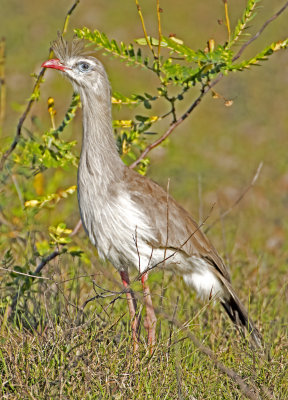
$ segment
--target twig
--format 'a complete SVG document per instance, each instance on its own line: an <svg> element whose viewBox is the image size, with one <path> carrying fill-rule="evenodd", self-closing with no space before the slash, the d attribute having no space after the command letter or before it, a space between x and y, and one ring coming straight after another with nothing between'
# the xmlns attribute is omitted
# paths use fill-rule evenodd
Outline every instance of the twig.
<svg viewBox="0 0 288 400"><path fill-rule="evenodd" d="M265 22L257 33L241 47L237 54L234 56L232 60L233 62L240 58L240 57L246 48L260 36L268 25L281 15L285 10L288 6L288 1L287 1L282 8Z"/></svg>
<svg viewBox="0 0 288 400"><path fill-rule="evenodd" d="M157 58L154 51L151 43L147 34L147 30L146 29L144 20L140 5L138 0L135 0L136 5L137 9L141 22L143 31L146 41L147 44L152 53L154 58L157 59Z"/></svg>
<svg viewBox="0 0 288 400"><path fill-rule="evenodd" d="M15 136L13 141L10 147L2 156L0 163L0 170L2 170L7 159L15 149L18 143L21 136L22 131L22 127L35 101L35 95L38 91L42 82L42 79L45 73L46 68L42 68L40 72L37 77L35 84L33 88L32 94L24 112L20 118L17 127ZM63 29L62 34L64 35L66 32L69 20L72 13L80 1L81 0L76 0L73 5L69 10L66 15ZM49 53L49 58L53 57L52 56L53 52L51 49Z"/></svg>
<svg viewBox="0 0 288 400"><path fill-rule="evenodd" d="M228 33L228 42L230 42L230 38L231 32L229 16L228 11L228 2L227 0L223 0L224 4L225 14L226 25Z"/></svg>
<svg viewBox="0 0 288 400"><path fill-rule="evenodd" d="M169 137L169 136L175 129L179 125L184 121L199 104L204 96L222 79L223 75L221 72L218 77L210 83L203 87L200 94L186 111L179 119L172 123L166 132L162 136L152 143L148 145L135 162L134 162L128 167L135 168L139 164L142 159L146 157L149 152L153 149L158 146Z"/></svg>
<svg viewBox="0 0 288 400"><path fill-rule="evenodd" d="M160 7L160 0L157 0L157 12L158 30L158 60L160 59L161 45L162 36L161 27L161 19L160 14L162 11L162 9Z"/></svg>
<svg viewBox="0 0 288 400"><path fill-rule="evenodd" d="M34 272L34 274L39 274L46 265L49 262L53 259L62 254L62 252L58 250L56 250L54 251L46 257L44 257L37 267Z"/></svg>
<svg viewBox="0 0 288 400"><path fill-rule="evenodd" d="M251 182L250 183L243 191L233 204L224 212L217 218L205 229L205 233L206 233L217 223L225 217L233 210L235 206L239 204L240 202L251 188L253 188L260 174L261 170L263 166L263 162L259 162L261 163L259 164L255 174L254 175Z"/></svg>
<svg viewBox="0 0 288 400"><path fill-rule="evenodd" d="M51 280L51 278L47 277L36 276L31 274L25 273L15 270L10 269L8 268L0 267L0 271L1 270L11 273L18 274L20 275L29 277L34 278L45 280Z"/></svg>
<svg viewBox="0 0 288 400"><path fill-rule="evenodd" d="M2 128L3 122L5 117L6 109L6 92L5 71L5 38L0 39L0 128Z"/></svg>
<svg viewBox="0 0 288 400"><path fill-rule="evenodd" d="M69 23L70 18L73 12L77 6L79 4L80 0L76 0L70 9L67 13L65 18L62 32L62 35L64 35L66 34Z"/></svg>

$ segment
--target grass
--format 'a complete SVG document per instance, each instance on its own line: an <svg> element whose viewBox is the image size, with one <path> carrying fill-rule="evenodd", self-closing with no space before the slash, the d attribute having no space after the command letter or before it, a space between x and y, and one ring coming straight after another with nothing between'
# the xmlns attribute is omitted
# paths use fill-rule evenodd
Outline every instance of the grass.
<svg viewBox="0 0 288 400"><path fill-rule="evenodd" d="M254 319L261 328L267 348L266 357L253 352L230 323L218 305L209 304L204 306L187 289L179 278L169 276L166 272L164 282L165 293L161 307L164 312L172 317L177 303L176 319L182 323L180 328L163 318L158 320L157 330L159 339L152 356L147 348L145 332L142 325L140 350L136 355L133 351L126 302L124 298L112 301L117 297L114 280L118 277L104 265L92 269L82 262L74 264L65 256L50 266L45 275L54 276L54 282L37 280L32 290L20 298L18 307L11 322L2 327L0 362L2 399L157 399L233 399L244 398L235 381L219 371L213 362L194 345L187 334L187 328L206 346L212 349L218 360L234 371L249 384L258 388L265 399L265 390L271 392L277 400L287 398L287 337L286 310L279 307L285 293L285 283L280 291L273 291L276 281L251 295L249 309ZM162 289L162 272L157 272L152 275L151 283L155 305L159 306ZM99 297L96 301L89 303L82 314L80 304L97 293ZM245 280L240 274L234 277L236 286ZM77 276L86 276L99 270L94 276L75 280ZM248 299L248 287L242 287L241 292ZM135 283L134 288L138 294L139 284ZM94 264L96 260L92 253L89 254ZM70 264L70 270L66 272L64 267ZM279 274L274 280L283 280ZM97 287L105 287L105 292Z"/></svg>

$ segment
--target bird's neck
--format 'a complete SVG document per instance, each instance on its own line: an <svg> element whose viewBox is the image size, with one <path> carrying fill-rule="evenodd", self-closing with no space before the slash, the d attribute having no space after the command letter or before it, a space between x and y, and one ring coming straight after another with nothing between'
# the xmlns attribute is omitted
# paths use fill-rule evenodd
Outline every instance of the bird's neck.
<svg viewBox="0 0 288 400"><path fill-rule="evenodd" d="M111 104L110 88L106 83L102 88L98 86L95 88L91 87L80 90L80 94L83 110L83 137L81 154L79 167L82 175L91 176L98 180L99 184L108 185L112 181L118 180L122 173L124 165L118 153L112 127Z"/></svg>

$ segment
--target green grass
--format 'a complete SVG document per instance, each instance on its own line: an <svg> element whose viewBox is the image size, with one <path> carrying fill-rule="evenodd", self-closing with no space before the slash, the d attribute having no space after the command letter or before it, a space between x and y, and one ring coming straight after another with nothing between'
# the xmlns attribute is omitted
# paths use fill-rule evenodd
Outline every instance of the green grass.
<svg viewBox="0 0 288 400"><path fill-rule="evenodd" d="M263 334L267 349L265 357L253 352L230 323L218 305L209 304L206 308L187 289L179 278L165 274L164 285L165 289L162 307L163 312L172 317L177 302L176 319L182 323L180 328L163 318L158 320L157 330L158 342L151 357L147 347L145 331L142 326L139 353L133 353L126 301L124 297L110 304L118 295L110 292L120 290L113 281L117 276L105 265L91 268L82 263L75 264L64 257L54 267L50 266L45 275L54 276L55 282L38 281L31 292L20 298L18 308L11 322L2 327L0 365L2 398L36 399L143 399L231 399L244 398L236 383L218 370L213 362L192 343L187 334L186 327L206 346L212 349L218 360L237 373L247 383L258 388L264 397L265 390L272 392L277 399L287 398L287 315L284 307L279 308L285 293L285 286L279 291L273 290L275 280L284 282L279 273L272 281L271 286L267 285L259 291L255 289L249 305L250 312ZM151 284L155 306L159 307L162 288L162 272L152 274ZM96 291L100 297L86 307L82 316L80 305L88 298L96 295ZM238 273L234 278L237 287L246 280ZM241 297L248 298L249 293L247 285L241 289ZM92 272L97 273L92 277L67 280L72 277L87 275ZM137 282L133 287L138 294L139 286ZM64 268L68 263L71 269L65 272ZM254 272L248 267L248 276ZM99 289L98 285L105 288L107 292ZM95 261L92 252L90 258Z"/></svg>

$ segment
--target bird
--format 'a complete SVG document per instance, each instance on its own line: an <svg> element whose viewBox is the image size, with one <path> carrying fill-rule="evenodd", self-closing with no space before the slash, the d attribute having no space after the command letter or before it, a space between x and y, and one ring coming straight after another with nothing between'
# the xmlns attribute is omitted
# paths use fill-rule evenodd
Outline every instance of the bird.
<svg viewBox="0 0 288 400"><path fill-rule="evenodd" d="M164 268L182 276L187 287L195 290L203 300L218 299L231 320L242 333L248 337L252 347L262 349L262 337L232 286L230 275L223 260L219 255L213 245L189 213L180 205L157 183L126 166L120 158L112 128L112 108L110 83L103 64L96 58L84 51L83 41L75 38L69 43L60 34L51 46L55 57L44 62L41 67L59 70L71 83L75 92L79 93L82 105L83 138L77 178L77 189L79 208L83 226L91 242L97 249L99 257L110 261L119 272L126 294L131 321L131 326L134 350L138 348L139 332L139 321L135 296L130 286L129 272L134 269L140 273L143 288L146 311L144 326L147 330L149 347L153 348L156 342L156 323L157 319L154 309L148 281L149 272L155 267Z"/></svg>

